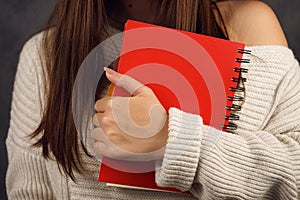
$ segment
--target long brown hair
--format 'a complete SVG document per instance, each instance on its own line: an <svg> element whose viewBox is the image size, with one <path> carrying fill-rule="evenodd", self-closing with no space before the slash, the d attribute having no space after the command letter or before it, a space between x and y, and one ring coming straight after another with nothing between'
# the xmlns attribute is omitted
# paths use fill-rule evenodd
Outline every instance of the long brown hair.
<svg viewBox="0 0 300 200"><path fill-rule="evenodd" d="M119 0L57 0L55 8L49 20L45 30L42 45L44 64L43 68L45 73L46 86L46 103L42 119L38 127L30 137L40 137L34 146L38 147L42 147L43 155L46 159L50 158L54 158L67 176L68 175L74 180L74 170L81 172L82 168L79 152L79 148L83 148L88 155L88 153L84 146L79 141L72 114L72 90L77 72L81 64L85 58L92 49L109 35L108 29L109 25L109 11L110 3L115 3ZM215 2L208 0L159 0L161 7L160 11L161 18L165 18L172 23L168 25L174 28L223 38L227 38L227 35L223 20L218 25L217 20L222 19L222 16L215 17L213 9L217 9L220 16L220 13Z"/></svg>

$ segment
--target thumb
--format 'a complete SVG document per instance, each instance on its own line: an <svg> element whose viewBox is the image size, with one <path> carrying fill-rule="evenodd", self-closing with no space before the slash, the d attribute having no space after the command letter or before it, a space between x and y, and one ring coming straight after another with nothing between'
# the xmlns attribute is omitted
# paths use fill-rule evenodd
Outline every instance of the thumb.
<svg viewBox="0 0 300 200"><path fill-rule="evenodd" d="M139 89L143 87L144 85L138 81L131 77L125 74L121 74L109 68L105 67L104 70L106 72L106 76L111 82L117 86L122 88L129 92L131 95L135 95L135 96L140 93Z"/></svg>

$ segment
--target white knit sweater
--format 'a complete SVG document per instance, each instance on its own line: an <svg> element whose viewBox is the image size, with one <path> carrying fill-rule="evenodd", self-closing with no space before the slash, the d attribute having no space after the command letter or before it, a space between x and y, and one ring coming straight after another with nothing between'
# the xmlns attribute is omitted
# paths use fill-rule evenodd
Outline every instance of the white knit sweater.
<svg viewBox="0 0 300 200"><path fill-rule="evenodd" d="M194 195L178 194L109 187L97 181L99 166L98 161L81 153L87 171L82 175L75 173L78 182L74 183L71 179L60 174L55 161L44 159L41 155L41 149L29 147L35 142L24 137L33 132L40 122L42 109L44 107L42 66L39 54L42 34L39 34L27 42L21 53L14 87L9 133L6 141L9 159L9 164L6 179L7 191L9 199L141 199L245 199L249 200L264 199L300 199L300 67L289 48L278 46L262 46L246 47L252 51L251 64L247 66L249 73L245 75L248 80L245 84L246 90L246 98L241 111L238 113L240 117L237 134L224 133L203 125L201 116L185 113L175 108L169 109L169 137L164 158L157 166L156 181L158 185L163 186L175 187L181 190L190 190ZM188 144L190 148L180 148Z"/></svg>

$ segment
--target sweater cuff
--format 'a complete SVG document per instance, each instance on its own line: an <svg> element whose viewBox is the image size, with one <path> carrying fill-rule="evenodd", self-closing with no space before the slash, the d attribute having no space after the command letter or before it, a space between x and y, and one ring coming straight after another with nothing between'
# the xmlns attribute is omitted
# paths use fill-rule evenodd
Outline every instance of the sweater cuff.
<svg viewBox="0 0 300 200"><path fill-rule="evenodd" d="M178 189L182 191L186 191L190 189L193 183L196 172L198 166L200 154L200 148L202 136L202 128L203 124L202 119L199 115L191 114L182 111L176 108L169 108L169 135L167 143L163 160L156 163L156 182L158 186L163 187L170 187Z"/></svg>

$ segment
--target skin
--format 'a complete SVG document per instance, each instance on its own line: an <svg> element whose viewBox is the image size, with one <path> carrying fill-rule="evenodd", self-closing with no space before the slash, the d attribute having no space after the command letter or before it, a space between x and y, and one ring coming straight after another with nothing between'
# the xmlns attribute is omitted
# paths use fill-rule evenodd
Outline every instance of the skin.
<svg viewBox="0 0 300 200"><path fill-rule="evenodd" d="M269 6L262 2L254 0L252 1L245 0L243 1L228 1L220 2L219 5L222 14L227 28L230 40L244 43L249 46L266 45L278 45L288 47L288 44L286 38L279 22L276 16L273 11Z"/></svg>
<svg viewBox="0 0 300 200"><path fill-rule="evenodd" d="M97 113L94 117L93 122L98 127L93 130L93 135L97 142L93 145L96 152L106 157L124 160L139 161L144 161L157 160L162 158L168 135L168 124L167 113L160 103L151 89L126 75L123 75L110 69L106 68L106 75L109 80L116 85L123 88L132 94L132 97L126 98L128 97L106 97L96 102L95 107ZM125 115L129 111L131 119L136 123L132 126L128 125L130 121L124 120L130 118ZM142 131L138 131L138 126L143 127ZM155 119L155 122L151 123L151 119ZM125 125L122 125L122 118L125 123ZM154 127L149 126L153 123ZM127 107L127 102L129 102L129 106ZM116 115L114 115L114 111L116 111Z"/></svg>
<svg viewBox="0 0 300 200"><path fill-rule="evenodd" d="M93 130L93 135L96 140L94 147L95 151L100 154L107 157L127 160L142 161L163 159L164 148L167 143L168 135L168 117L166 111L157 112L161 118L159 131L149 137L143 138L128 134L128 130L121 130L118 126L113 116L112 112L113 108L112 103L114 97L106 97L96 102L95 109L97 113L94 118L94 124L98 127ZM263 3L258 1L248 1L228 1L220 2L219 6L226 25L230 40L244 43L249 46L266 45L278 45L288 47L287 41L276 16L270 7ZM151 124L151 116L149 116L149 109L156 106L161 106L154 93L149 88L138 83L131 79L124 81L120 84L123 75L111 70L106 70L106 76L111 82L123 88L133 94L128 99L129 105L128 110L134 122L139 125L144 126ZM127 16L137 20L148 20L137 10L143 10L146 12L148 4L141 0L122 0L122 5ZM122 113L121 109L115 112ZM148 18L149 22L151 22L152 18ZM132 6L128 6L129 2ZM121 108L124 106L118 106Z"/></svg>

